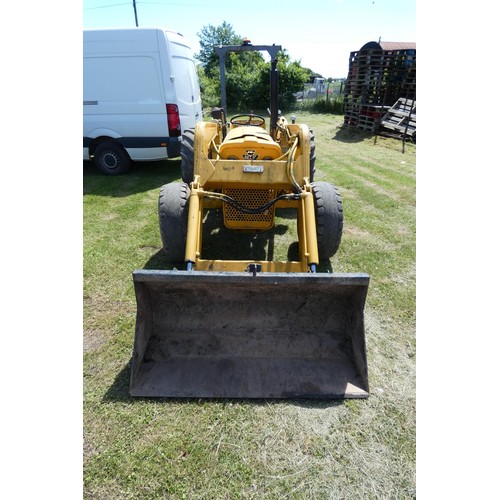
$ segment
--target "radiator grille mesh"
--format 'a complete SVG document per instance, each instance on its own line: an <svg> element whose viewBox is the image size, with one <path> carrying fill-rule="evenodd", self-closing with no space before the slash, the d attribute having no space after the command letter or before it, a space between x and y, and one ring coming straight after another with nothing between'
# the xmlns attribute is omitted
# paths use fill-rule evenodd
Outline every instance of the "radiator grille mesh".
<svg viewBox="0 0 500 500"><path fill-rule="evenodd" d="M227 227L234 228L256 228L267 229L273 227L275 210L273 205L263 212L255 214L250 214L244 213L227 203L224 203L224 222ZM268 189L239 189L229 188L223 190L223 193L239 202L241 204L249 208L257 208L263 206L271 200L275 198L275 191Z"/></svg>

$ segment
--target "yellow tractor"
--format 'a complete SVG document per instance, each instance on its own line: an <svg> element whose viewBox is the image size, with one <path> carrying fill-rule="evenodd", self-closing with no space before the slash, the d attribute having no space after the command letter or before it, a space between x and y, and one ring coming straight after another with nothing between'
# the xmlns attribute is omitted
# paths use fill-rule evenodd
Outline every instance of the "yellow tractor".
<svg viewBox="0 0 500 500"><path fill-rule="evenodd" d="M278 82L277 59L280 46L254 46L246 41L243 45L215 46L221 62L221 107L212 110L212 121L199 122L194 129L184 132L181 150L182 181L161 186L158 204L160 231L164 253L172 263L182 263L183 270L135 270L133 275L137 304L137 318L130 388L131 396L218 398L363 398L369 395L364 330L364 308L369 282L368 274L326 273L316 272L320 261L329 261L340 245L343 223L342 201L338 189L327 182L314 182L315 146L309 126L288 121L278 112ZM202 235L207 213L217 211L225 227L234 234L266 232L274 228L276 209L291 209L296 213L299 259L286 261L246 259L204 258ZM226 119L224 58L228 51L241 52L247 50L267 51L271 57L271 92L269 133L265 128L266 118L251 112Z"/></svg>

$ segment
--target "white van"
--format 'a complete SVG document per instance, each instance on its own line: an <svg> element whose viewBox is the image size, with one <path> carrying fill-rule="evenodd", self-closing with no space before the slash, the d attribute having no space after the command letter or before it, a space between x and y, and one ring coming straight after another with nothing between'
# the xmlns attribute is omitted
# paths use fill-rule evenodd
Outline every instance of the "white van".
<svg viewBox="0 0 500 500"><path fill-rule="evenodd" d="M98 169L108 175L123 174L129 170L131 161L163 160L180 156L181 133L203 119L199 84L192 50L184 37L172 31L154 28L132 28L128 29L88 29L83 32L83 160L93 160Z"/></svg>

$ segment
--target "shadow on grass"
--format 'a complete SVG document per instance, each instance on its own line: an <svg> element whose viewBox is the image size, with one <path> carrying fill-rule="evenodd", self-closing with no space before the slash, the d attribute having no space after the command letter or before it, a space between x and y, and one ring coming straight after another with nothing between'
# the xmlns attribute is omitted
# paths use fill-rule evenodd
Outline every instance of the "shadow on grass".
<svg viewBox="0 0 500 500"><path fill-rule="evenodd" d="M127 402L131 403L134 402L134 398L131 397L129 393L129 389L131 369L131 359L122 369L117 375L112 385L108 389L103 397L103 401L108 402Z"/></svg>
<svg viewBox="0 0 500 500"><path fill-rule="evenodd" d="M277 224L271 229L267 231L257 232L246 232L236 231L226 228L223 221L223 215L221 210L208 210L203 225L203 250L202 257L208 259L245 260L275 260L275 254L276 246L275 237L286 234L288 227L284 224Z"/></svg>
<svg viewBox="0 0 500 500"><path fill-rule="evenodd" d="M143 269L154 270L154 269L161 270L171 270L175 269L184 270L186 267L185 263L173 263L169 262L166 255L163 250L159 250L148 259L144 264Z"/></svg>
<svg viewBox="0 0 500 500"><path fill-rule="evenodd" d="M220 259L222 255L229 260L266 260L266 246L272 246L267 239L257 241L249 236L251 235L247 235L245 246L251 252L245 254L240 246L239 252L242 252L239 257L233 252L230 257L217 251L214 257L207 256L202 258L209 258ZM172 269L182 270L186 270L186 266L184 262L175 263L169 262L162 249L151 256L144 264L143 269L174 270ZM298 242L294 242L289 247L287 257L289 261L296 261L299 257L299 246ZM317 267L317 272L322 273L332 273L333 269L330 261L321 262ZM222 234L218 241L224 243L227 241ZM255 256L262 252L262 258Z"/></svg>
<svg viewBox="0 0 500 500"><path fill-rule="evenodd" d="M341 142L348 143L356 143L366 141L364 140L373 138L373 134L366 132L356 128L352 127L343 126L342 128L338 129L333 139Z"/></svg>
<svg viewBox="0 0 500 500"><path fill-rule="evenodd" d="M178 180L180 181L181 173L180 165L181 159L173 159L169 160L152 162L135 162L128 173L124 175L114 176L110 176L100 173L91 161L83 161L83 194L86 195L90 194L103 196L118 197L125 197L136 193L145 192L155 188L159 190L162 185Z"/></svg>
<svg viewBox="0 0 500 500"><path fill-rule="evenodd" d="M317 409L337 407L345 403L345 400L335 399L279 399L249 398L245 399L241 398L160 398L134 397L130 396L129 390L131 367L131 362L128 362L117 375L113 383L108 389L103 397L103 402L129 403L142 402L161 402L165 404L204 405L202 404L224 404L228 403L249 406L287 405L291 404L295 406L310 409Z"/></svg>
<svg viewBox="0 0 500 500"><path fill-rule="evenodd" d="M203 232L202 239L203 243L202 254L202 259L245 260L274 260L275 248L275 237L286 233L288 229L285 224L278 224L271 230L263 232L237 232L224 226L221 210L208 210L203 223ZM160 269L165 270L178 269L183 270L187 268L184 262L175 263L169 262L164 252L160 250L153 255L144 263L143 269ZM288 249L288 260L298 260L299 254L298 242L293 242Z"/></svg>
<svg viewBox="0 0 500 500"><path fill-rule="evenodd" d="M288 230L288 224L277 223L271 230L260 232L240 232L229 229L224 226L222 210L208 210L203 222L202 249L202 258L209 260L242 260L271 261L275 260L276 254L286 252L286 261L300 261L298 240L285 243L284 241L277 242L278 238L286 234ZM161 249L153 255L145 263L142 269L153 269L170 270L174 269L185 270L186 266L184 262L175 263L169 262ZM332 272L332 267L330 261L320 263L317 268L317 272ZM293 219L297 216L294 210L280 210L280 217L287 219ZM280 249L276 248L281 245Z"/></svg>

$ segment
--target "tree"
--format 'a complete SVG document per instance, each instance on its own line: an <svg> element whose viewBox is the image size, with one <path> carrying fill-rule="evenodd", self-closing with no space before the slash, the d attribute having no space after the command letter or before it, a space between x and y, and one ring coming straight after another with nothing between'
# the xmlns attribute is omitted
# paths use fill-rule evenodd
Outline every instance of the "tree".
<svg viewBox="0 0 500 500"><path fill-rule="evenodd" d="M199 54L195 55L202 65L206 75L210 75L214 74L214 70L218 70L219 66L219 59L214 50L214 45L223 45L242 44L242 37L241 37L235 33L233 27L225 21L218 27L211 25L204 26L198 34L201 49Z"/></svg>
<svg viewBox="0 0 500 500"><path fill-rule="evenodd" d="M227 106L242 112L252 110L264 110L269 106L270 90L270 63L265 61L263 54L258 51L228 52L225 61ZM225 21L218 27L210 25L204 26L198 34L200 38L200 52L196 57L200 62L202 66L199 70L199 76L205 107L220 105L220 86L219 59L214 49L214 45L240 45L243 39L235 33L231 25ZM298 61L291 61L286 49L282 49L278 54L278 59L280 106L287 107L295 100L293 93L300 91L308 78L310 70L303 68Z"/></svg>
<svg viewBox="0 0 500 500"><path fill-rule="evenodd" d="M260 96L260 75L267 65L267 72L269 76L269 65L266 64L261 53L257 51L256 52L228 53L226 59L226 82L227 102L228 106L244 111L250 109L266 109Z"/></svg>
<svg viewBox="0 0 500 500"><path fill-rule="evenodd" d="M303 90L305 82L308 80L308 71L306 68L302 67L299 61L291 61L286 49L283 49L280 53L278 59L279 82L280 88L280 105L284 107L290 106L296 100L293 94Z"/></svg>

